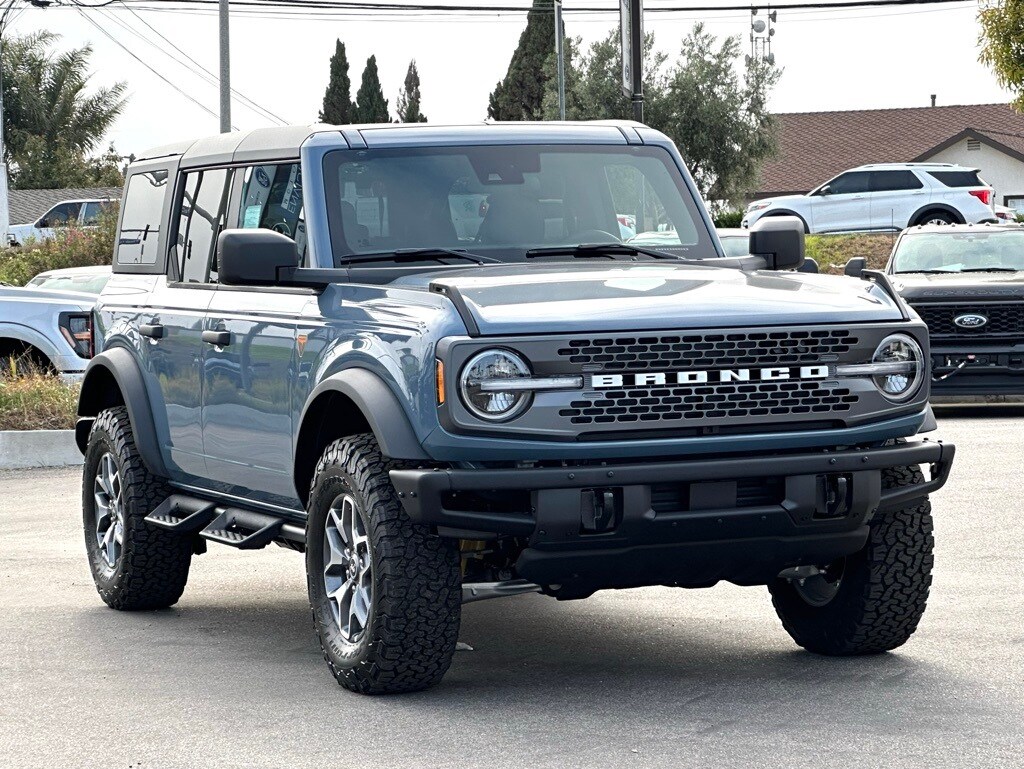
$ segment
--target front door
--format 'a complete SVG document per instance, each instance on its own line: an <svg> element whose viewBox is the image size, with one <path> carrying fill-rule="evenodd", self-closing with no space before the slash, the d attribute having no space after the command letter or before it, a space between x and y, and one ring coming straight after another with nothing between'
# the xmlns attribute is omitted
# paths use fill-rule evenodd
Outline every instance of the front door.
<svg viewBox="0 0 1024 769"><path fill-rule="evenodd" d="M813 193L812 198L812 232L864 231L871 229L869 194L869 172L849 172L840 175Z"/></svg>

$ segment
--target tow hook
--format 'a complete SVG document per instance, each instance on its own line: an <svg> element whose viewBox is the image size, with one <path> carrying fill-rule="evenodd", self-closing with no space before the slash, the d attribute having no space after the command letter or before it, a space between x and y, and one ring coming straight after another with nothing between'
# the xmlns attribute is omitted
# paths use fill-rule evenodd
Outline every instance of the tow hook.
<svg viewBox="0 0 1024 769"><path fill-rule="evenodd" d="M976 358L976 354L968 354L959 364L956 368L938 377L934 376L932 378L932 382L941 382L951 377L957 373L969 363L974 361Z"/></svg>
<svg viewBox="0 0 1024 769"><path fill-rule="evenodd" d="M807 578L819 575L824 573L822 569L814 565L800 565L785 569L779 573L778 577L792 581L797 581L802 585Z"/></svg>

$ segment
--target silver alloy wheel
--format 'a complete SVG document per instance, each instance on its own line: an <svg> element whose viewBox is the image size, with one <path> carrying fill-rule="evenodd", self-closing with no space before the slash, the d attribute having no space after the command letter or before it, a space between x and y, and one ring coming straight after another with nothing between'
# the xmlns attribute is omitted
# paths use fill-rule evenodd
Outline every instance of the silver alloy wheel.
<svg viewBox="0 0 1024 769"><path fill-rule="evenodd" d="M116 567L121 555L124 536L124 516L123 489L117 464L113 455L108 452L101 456L94 481L95 521L95 535L98 549L108 570L113 571Z"/></svg>
<svg viewBox="0 0 1024 769"><path fill-rule="evenodd" d="M930 219L926 220L925 224L930 225L948 225L949 223L948 221L942 218L935 217Z"/></svg>
<svg viewBox="0 0 1024 769"><path fill-rule="evenodd" d="M324 587L335 622L343 638L350 644L358 643L368 626L371 615L373 596L372 564L367 533L355 499L352 495L346 493L335 499L326 517L323 549L324 569Z"/></svg>

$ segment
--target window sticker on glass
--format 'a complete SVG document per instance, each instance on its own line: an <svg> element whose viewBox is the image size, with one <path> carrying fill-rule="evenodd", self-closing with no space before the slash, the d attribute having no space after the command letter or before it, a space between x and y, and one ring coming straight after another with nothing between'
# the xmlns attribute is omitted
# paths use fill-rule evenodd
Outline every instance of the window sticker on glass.
<svg viewBox="0 0 1024 769"><path fill-rule="evenodd" d="M244 228L258 228L260 223L260 218L262 210L262 205L250 205L245 208L242 226Z"/></svg>

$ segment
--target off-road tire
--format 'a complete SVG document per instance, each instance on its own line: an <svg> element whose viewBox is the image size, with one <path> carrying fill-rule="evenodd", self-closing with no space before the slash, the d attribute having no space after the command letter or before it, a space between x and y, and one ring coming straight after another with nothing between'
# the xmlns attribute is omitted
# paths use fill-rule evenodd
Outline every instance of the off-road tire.
<svg viewBox="0 0 1024 769"><path fill-rule="evenodd" d="M169 495L169 489L164 480L150 473L137 449L126 407L122 406L102 411L94 422L89 437L84 461L83 484L83 520L87 554L93 578L100 596L107 605L118 610L142 610L166 608L178 602L186 585L192 554L192 542L187 538L149 525L143 519ZM120 556L112 573L105 565L95 537L96 503L94 497L94 482L100 460L108 452L113 456L120 474L124 515L124 532Z"/></svg>
<svg viewBox="0 0 1024 769"><path fill-rule="evenodd" d="M835 596L824 606L811 606L789 580L779 579L769 586L775 609L784 627L797 644L814 653L835 656L876 654L894 649L905 643L915 631L926 607L933 563L933 527L930 504L926 496L898 508L879 508L871 521L868 542L861 551L846 558L841 582ZM922 482L923 477L918 467L898 467L882 470L882 489L908 486Z"/></svg>
<svg viewBox="0 0 1024 769"><path fill-rule="evenodd" d="M315 470L308 507L306 559L308 588L314 623L326 663L341 686L364 695L420 691L438 683L450 666L457 642L461 615L460 561L456 541L433 536L428 529L409 519L398 500L387 471L399 465L383 457L373 435L363 434L340 439L327 447ZM368 538L372 569L372 606L365 630L353 644L344 637L332 615L324 581L324 551L325 523L332 505L344 493L354 496Z"/></svg>

